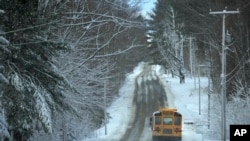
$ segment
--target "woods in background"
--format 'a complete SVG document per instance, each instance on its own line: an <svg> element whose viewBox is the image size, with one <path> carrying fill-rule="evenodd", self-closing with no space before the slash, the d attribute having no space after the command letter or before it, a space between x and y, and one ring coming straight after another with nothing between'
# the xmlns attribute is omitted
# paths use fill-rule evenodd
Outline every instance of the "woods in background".
<svg viewBox="0 0 250 141"><path fill-rule="evenodd" d="M151 20L149 20L150 36L153 41L150 43L152 50L157 47L158 51L151 56L156 59L156 63L164 64L168 68L176 71L183 58L185 67L190 73L191 69L190 65L193 61L193 71L195 71L199 65L204 65L211 66L211 75L214 88L219 94L221 79L220 77L221 73L221 58L220 60L221 52L222 20L221 16L210 15L208 11L239 10L240 14L226 16L226 31L231 37L231 41L226 41L226 45L228 46L227 53L227 60L226 64L227 68L227 90L228 100L233 95L235 95L239 89L242 97L248 97L250 84L249 61L249 28L250 24L249 17L250 16L249 12L250 2L246 0L239 1L235 0L208 0L204 1L192 0L159 0L156 2L156 6L151 16ZM207 73L210 69L206 69Z"/></svg>

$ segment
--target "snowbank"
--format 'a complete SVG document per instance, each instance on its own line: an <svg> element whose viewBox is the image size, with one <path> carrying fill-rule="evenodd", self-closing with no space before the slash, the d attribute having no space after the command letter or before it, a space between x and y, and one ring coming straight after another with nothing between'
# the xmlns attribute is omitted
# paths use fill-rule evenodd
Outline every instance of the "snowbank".
<svg viewBox="0 0 250 141"><path fill-rule="evenodd" d="M120 138L125 132L130 121L130 120L133 116L134 111L132 102L133 100L134 93L135 79L142 71L144 67L145 63L143 63L145 62L139 63L137 67L136 66L132 73L127 74L127 76L124 84L120 90L119 91L119 97L112 103L110 107L107 108L107 113L109 113L110 118L107 125L107 133L105 136L105 127L103 127L95 131L95 137L90 139L84 139L81 141L112 141L112 140L116 141L120 139Z"/></svg>
<svg viewBox="0 0 250 141"><path fill-rule="evenodd" d="M169 87L174 98L174 104L183 117L183 130L182 134L183 138L183 141L202 141L203 139L202 130L207 127L208 120L207 119L207 106L208 102L206 90L208 85L208 79L203 77L201 77L199 82L198 84L198 80L190 79L192 78L187 78L185 79L185 83L180 84L179 79L178 77L172 78L171 75L164 75L163 77L165 78L167 82L165 87Z"/></svg>

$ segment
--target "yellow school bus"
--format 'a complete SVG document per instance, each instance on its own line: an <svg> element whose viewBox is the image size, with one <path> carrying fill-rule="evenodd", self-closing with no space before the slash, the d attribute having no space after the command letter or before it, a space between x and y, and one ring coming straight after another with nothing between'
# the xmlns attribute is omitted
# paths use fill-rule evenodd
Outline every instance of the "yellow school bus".
<svg viewBox="0 0 250 141"><path fill-rule="evenodd" d="M162 108L158 110L160 111L155 111L150 119L150 123L152 131L152 141L181 141L182 135L182 115L176 111L178 110L174 108Z"/></svg>

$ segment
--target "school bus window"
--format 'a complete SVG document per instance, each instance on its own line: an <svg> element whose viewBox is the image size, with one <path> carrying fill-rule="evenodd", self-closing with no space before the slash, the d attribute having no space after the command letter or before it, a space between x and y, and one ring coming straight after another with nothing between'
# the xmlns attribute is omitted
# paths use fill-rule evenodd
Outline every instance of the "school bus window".
<svg viewBox="0 0 250 141"><path fill-rule="evenodd" d="M172 125L172 118L170 117L164 117L164 125Z"/></svg>
<svg viewBox="0 0 250 141"><path fill-rule="evenodd" d="M161 123L161 117L155 117L155 123L156 125L160 125Z"/></svg>
<svg viewBox="0 0 250 141"><path fill-rule="evenodd" d="M180 125L181 123L181 119L179 117L175 117L175 125Z"/></svg>

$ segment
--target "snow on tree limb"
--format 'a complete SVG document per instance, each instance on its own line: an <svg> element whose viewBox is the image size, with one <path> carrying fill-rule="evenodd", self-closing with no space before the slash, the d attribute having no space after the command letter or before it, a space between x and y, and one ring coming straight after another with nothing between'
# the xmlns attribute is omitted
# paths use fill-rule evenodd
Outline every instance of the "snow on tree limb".
<svg viewBox="0 0 250 141"><path fill-rule="evenodd" d="M24 86L22 78L16 73L15 72L12 76L11 80L11 84L16 88L16 90L20 91L24 91L25 90L25 86Z"/></svg>
<svg viewBox="0 0 250 141"><path fill-rule="evenodd" d="M3 107L2 109L2 105L0 101L0 140L9 138L10 134L9 136L8 127L8 123L6 121L5 113Z"/></svg>
<svg viewBox="0 0 250 141"><path fill-rule="evenodd" d="M36 88L35 91L34 96L36 103L35 107L38 113L39 119L41 119L42 122L46 129L49 133L52 133L52 126L51 111L49 106L46 101L44 96L48 94L44 88Z"/></svg>
<svg viewBox="0 0 250 141"><path fill-rule="evenodd" d="M4 14L5 12L5 11L0 9L0 14Z"/></svg>
<svg viewBox="0 0 250 141"><path fill-rule="evenodd" d="M7 78L1 73L0 74L0 82L5 84L9 84L9 82Z"/></svg>
<svg viewBox="0 0 250 141"><path fill-rule="evenodd" d="M10 44L9 43L9 41L3 37L1 35L0 37L0 43L6 45Z"/></svg>

